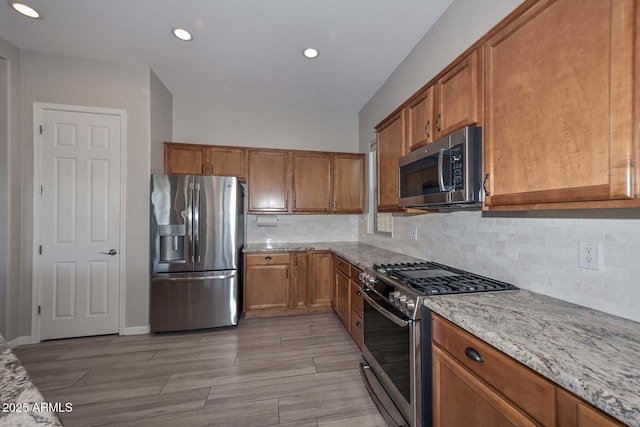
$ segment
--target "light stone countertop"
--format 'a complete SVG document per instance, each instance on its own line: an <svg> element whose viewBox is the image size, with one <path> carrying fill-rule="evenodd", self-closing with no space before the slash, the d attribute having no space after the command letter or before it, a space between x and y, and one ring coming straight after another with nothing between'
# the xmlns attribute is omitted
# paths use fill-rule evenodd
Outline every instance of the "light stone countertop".
<svg viewBox="0 0 640 427"><path fill-rule="evenodd" d="M618 317L550 297L523 290L473 294L430 297L425 299L424 306L462 328L621 421L631 426L640 427L640 323Z"/></svg>
<svg viewBox="0 0 640 427"><path fill-rule="evenodd" d="M49 409L40 405L46 404L42 395L32 382L24 369L2 336L0 334L0 425L5 426L62 426L57 414L43 409Z"/></svg>

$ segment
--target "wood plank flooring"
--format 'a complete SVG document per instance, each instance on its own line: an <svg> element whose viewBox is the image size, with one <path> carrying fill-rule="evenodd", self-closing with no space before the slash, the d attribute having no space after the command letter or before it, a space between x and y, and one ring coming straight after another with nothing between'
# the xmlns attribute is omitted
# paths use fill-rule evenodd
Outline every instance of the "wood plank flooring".
<svg viewBox="0 0 640 427"><path fill-rule="evenodd" d="M382 427L386 425L366 390L358 371L360 351L334 314L325 313L300 316L242 319L238 327L179 333L131 336L104 336L50 341L18 347L14 351L29 374L48 402L72 402L73 412L59 414L65 426L219 426Z"/></svg>

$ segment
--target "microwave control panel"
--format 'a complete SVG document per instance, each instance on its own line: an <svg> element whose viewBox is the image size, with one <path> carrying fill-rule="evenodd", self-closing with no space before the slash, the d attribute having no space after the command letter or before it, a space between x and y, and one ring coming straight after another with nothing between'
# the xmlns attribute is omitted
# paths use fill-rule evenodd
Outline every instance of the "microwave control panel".
<svg viewBox="0 0 640 427"><path fill-rule="evenodd" d="M452 185L454 190L464 190L464 156L463 145L459 144L450 148L451 174Z"/></svg>

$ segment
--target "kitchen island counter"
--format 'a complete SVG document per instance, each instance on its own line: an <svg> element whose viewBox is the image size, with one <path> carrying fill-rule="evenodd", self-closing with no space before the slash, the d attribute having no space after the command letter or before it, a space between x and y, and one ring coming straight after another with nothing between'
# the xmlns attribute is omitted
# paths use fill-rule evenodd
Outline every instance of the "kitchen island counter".
<svg viewBox="0 0 640 427"><path fill-rule="evenodd" d="M62 426L57 414L47 410L48 405L39 391L33 383L3 337L0 334L0 406L0 425L15 426Z"/></svg>
<svg viewBox="0 0 640 427"><path fill-rule="evenodd" d="M618 317L550 297L524 290L430 297L425 299L424 306L472 334L614 417L631 426L640 427L640 365L637 360L640 353L640 323Z"/></svg>

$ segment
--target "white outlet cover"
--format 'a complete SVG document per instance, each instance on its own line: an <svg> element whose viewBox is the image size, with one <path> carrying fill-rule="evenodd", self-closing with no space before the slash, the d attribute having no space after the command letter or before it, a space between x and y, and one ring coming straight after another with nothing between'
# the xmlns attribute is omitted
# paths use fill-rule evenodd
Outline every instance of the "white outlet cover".
<svg viewBox="0 0 640 427"><path fill-rule="evenodd" d="M581 241L579 244L579 267L589 269L597 270L601 270L601 262L602 256L601 242Z"/></svg>

